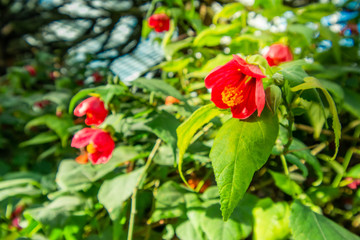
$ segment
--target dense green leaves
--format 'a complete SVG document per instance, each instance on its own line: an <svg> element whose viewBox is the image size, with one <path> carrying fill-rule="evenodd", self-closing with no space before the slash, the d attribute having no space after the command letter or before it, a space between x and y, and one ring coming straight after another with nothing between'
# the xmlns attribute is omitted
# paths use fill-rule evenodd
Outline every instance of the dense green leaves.
<svg viewBox="0 0 360 240"><path fill-rule="evenodd" d="M293 236L295 240L311 240L315 239L326 240L336 240L340 239L355 240L360 238L340 226L327 218L319 214L314 212L310 209L302 204L297 200L292 204L291 208L290 225L292 230Z"/></svg>
<svg viewBox="0 0 360 240"><path fill-rule="evenodd" d="M237 119L231 119L225 123L216 136L210 155L216 179L220 194L221 208L225 222L230 216L239 201L243 196L249 185L252 179L254 172L261 168L266 162L270 154L276 138L278 134L278 121L276 116L272 116L268 111L263 111L261 118L250 119L246 121L241 121Z"/></svg>

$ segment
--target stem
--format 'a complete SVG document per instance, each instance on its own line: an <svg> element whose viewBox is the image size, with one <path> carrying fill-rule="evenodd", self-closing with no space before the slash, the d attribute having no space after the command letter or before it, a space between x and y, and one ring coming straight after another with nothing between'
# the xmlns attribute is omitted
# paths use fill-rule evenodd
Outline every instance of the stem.
<svg viewBox="0 0 360 240"><path fill-rule="evenodd" d="M208 171L202 180L200 181L195 189L196 192L199 192L205 183L208 178L209 178L212 173L212 171Z"/></svg>
<svg viewBox="0 0 360 240"><path fill-rule="evenodd" d="M352 156L354 152L354 148L350 148L346 153L345 157L344 158L343 166L343 170L342 172L337 174L332 184L333 187L338 187L338 186L340 182L343 177L343 176L346 171Z"/></svg>
<svg viewBox="0 0 360 240"><path fill-rule="evenodd" d="M284 146L283 152L285 155L288 151L293 139L292 132L292 128L294 124L294 117L291 110L291 104L287 102L286 96L283 95L283 101L284 101L287 113L288 127L287 126L288 134L288 141Z"/></svg>
<svg viewBox="0 0 360 240"><path fill-rule="evenodd" d="M284 170L285 175L287 175L288 177L289 173L289 172L286 160L284 154L281 154L280 157Z"/></svg>
<svg viewBox="0 0 360 240"><path fill-rule="evenodd" d="M128 235L127 240L132 240L133 238L134 227L135 223L136 207L136 201L137 193L140 188L140 186L145 178L146 178L147 172L156 153L159 148L161 143L161 139L157 139L155 144L151 152L145 165L144 170L138 179L136 186L133 192L133 194L131 198L131 210L129 224Z"/></svg>

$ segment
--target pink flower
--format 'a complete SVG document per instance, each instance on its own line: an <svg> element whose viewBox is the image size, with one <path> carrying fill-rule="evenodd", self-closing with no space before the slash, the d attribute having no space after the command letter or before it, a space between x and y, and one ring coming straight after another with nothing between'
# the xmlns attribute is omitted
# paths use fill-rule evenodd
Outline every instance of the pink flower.
<svg viewBox="0 0 360 240"><path fill-rule="evenodd" d="M258 66L249 64L237 55L233 55L233 59L224 65L213 69L205 79L205 87L212 90L211 95L211 99L217 107L224 109L231 108L231 111L234 118L242 119L246 119L257 110L259 117L265 105L265 93L261 79L265 77Z"/></svg>
<svg viewBox="0 0 360 240"><path fill-rule="evenodd" d="M75 109L74 111L74 115L80 117L85 115L86 114L85 124L90 125L94 124L95 125L99 125L104 121L107 116L108 112L105 107L103 102L100 98L96 97L90 97L81 102Z"/></svg>
<svg viewBox="0 0 360 240"><path fill-rule="evenodd" d="M115 144L112 138L109 133L101 129L85 128L76 133L72 139L71 146L80 149L86 147L87 155L89 160L94 164L100 164L105 163L111 158L113 150L114 150Z"/></svg>
<svg viewBox="0 0 360 240"><path fill-rule="evenodd" d="M274 44L272 45L271 45L269 50L264 56L268 62L270 66L273 66L278 65L281 63L293 60L293 56L288 46L281 44Z"/></svg>
<svg viewBox="0 0 360 240"><path fill-rule="evenodd" d="M148 20L148 23L149 27L154 28L155 31L158 32L168 31L170 26L170 19L166 14L162 13L158 14L155 14L151 16Z"/></svg>

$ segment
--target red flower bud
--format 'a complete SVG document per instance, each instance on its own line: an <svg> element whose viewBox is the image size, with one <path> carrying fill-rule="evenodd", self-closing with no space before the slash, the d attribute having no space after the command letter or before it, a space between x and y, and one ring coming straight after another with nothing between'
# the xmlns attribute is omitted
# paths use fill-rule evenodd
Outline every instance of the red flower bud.
<svg viewBox="0 0 360 240"><path fill-rule="evenodd" d="M104 106L104 102L97 97L90 97L81 102L75 109L74 111L74 115L80 117L85 115L86 114L85 124L90 125L94 124L95 125L99 125L104 121L107 116L108 112Z"/></svg>
<svg viewBox="0 0 360 240"><path fill-rule="evenodd" d="M281 63L293 60L293 56L288 46L281 44L274 44L272 45L271 45L269 50L264 56L268 62L270 66L273 66L278 65Z"/></svg>
<svg viewBox="0 0 360 240"><path fill-rule="evenodd" d="M350 189L355 190L359 187L357 186L360 186L360 179L346 178L346 180L351 181L353 181L347 185Z"/></svg>
<svg viewBox="0 0 360 240"><path fill-rule="evenodd" d="M179 102L181 101L176 98L171 96L167 96L165 100L165 105L171 105L175 103L181 103Z"/></svg>
<svg viewBox="0 0 360 240"><path fill-rule="evenodd" d="M86 147L87 155L89 160L94 164L99 164L106 163L111 157L113 151L115 147L115 144L109 133L101 129L85 128L76 133L72 139L71 146L77 148L82 148ZM83 160L86 158L79 159L78 156L77 160Z"/></svg>
<svg viewBox="0 0 360 240"><path fill-rule="evenodd" d="M46 106L50 104L50 101L48 100L42 100L37 102L36 103L35 101L34 106L39 108L42 109Z"/></svg>
<svg viewBox="0 0 360 240"><path fill-rule="evenodd" d="M165 14L163 13L159 13L161 14L155 14L151 16L148 20L148 24L150 28L154 28L155 31L158 32L168 31L170 26L170 18Z"/></svg>
<svg viewBox="0 0 360 240"><path fill-rule="evenodd" d="M259 117L265 105L265 93L261 79L265 77L258 66L249 64L237 55L233 55L233 59L224 65L213 69L205 79L205 87L212 90L211 95L211 101L213 101L217 107L224 109L231 108L231 111L234 118L243 119L247 118L257 110Z"/></svg>
<svg viewBox="0 0 360 240"><path fill-rule="evenodd" d="M36 76L36 71L34 67L30 65L26 65L25 67L24 65L25 70L32 76Z"/></svg>

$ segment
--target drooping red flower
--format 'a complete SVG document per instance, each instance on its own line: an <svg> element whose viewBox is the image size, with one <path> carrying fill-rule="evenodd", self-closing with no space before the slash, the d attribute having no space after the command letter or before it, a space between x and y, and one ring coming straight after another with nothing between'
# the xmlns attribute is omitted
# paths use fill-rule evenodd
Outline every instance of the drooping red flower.
<svg viewBox="0 0 360 240"><path fill-rule="evenodd" d="M148 19L148 23L149 27L154 28L155 31L158 32L168 31L170 27L170 19L165 13L162 13L158 14L154 14Z"/></svg>
<svg viewBox="0 0 360 240"><path fill-rule="evenodd" d="M94 124L95 125L99 125L104 121L107 116L108 112L105 107L104 103L100 98L96 97L90 97L81 102L75 109L74 111L74 115L80 117L85 115L86 114L85 124L90 125Z"/></svg>
<svg viewBox="0 0 360 240"><path fill-rule="evenodd" d="M275 66L280 64L281 63L293 60L293 56L289 47L285 45L281 44L274 44L270 46L269 50L264 56L265 60L266 59L270 66Z"/></svg>
<svg viewBox="0 0 360 240"><path fill-rule="evenodd" d="M94 164L100 164L105 163L111 158L113 150L114 150L115 144L112 138L109 133L101 129L88 128L84 128L76 133L72 139L71 146L80 149L86 147L87 155L88 159Z"/></svg>
<svg viewBox="0 0 360 240"><path fill-rule="evenodd" d="M25 70L32 76L36 76L37 72L36 74L36 71L34 67L30 65L26 65L25 67L24 65Z"/></svg>
<svg viewBox="0 0 360 240"><path fill-rule="evenodd" d="M211 101L213 101L217 107L224 109L231 108L231 111L234 118L243 119L247 118L257 110L259 117L265 105L265 93L261 79L266 77L261 71L258 66L249 64L237 55L233 55L233 59L224 65L213 69L205 79L205 87L212 90L211 95Z"/></svg>

